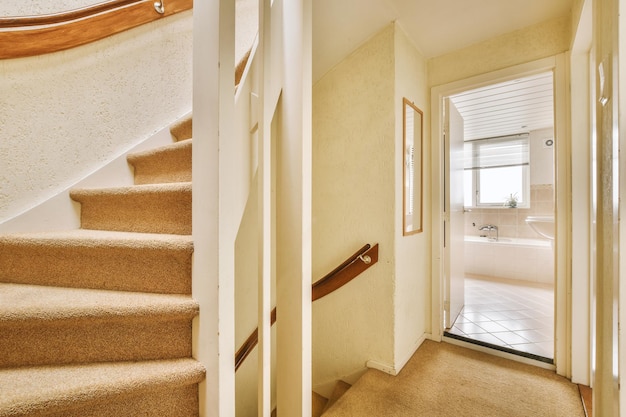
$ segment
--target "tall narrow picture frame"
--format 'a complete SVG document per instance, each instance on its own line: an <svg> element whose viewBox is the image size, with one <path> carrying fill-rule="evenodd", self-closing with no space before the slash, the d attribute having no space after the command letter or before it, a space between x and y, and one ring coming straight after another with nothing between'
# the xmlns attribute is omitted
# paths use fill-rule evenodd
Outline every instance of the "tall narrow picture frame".
<svg viewBox="0 0 626 417"><path fill-rule="evenodd" d="M423 112L412 102L406 98L403 98L403 235L406 236L422 232L422 190L423 186L422 179L423 130Z"/></svg>

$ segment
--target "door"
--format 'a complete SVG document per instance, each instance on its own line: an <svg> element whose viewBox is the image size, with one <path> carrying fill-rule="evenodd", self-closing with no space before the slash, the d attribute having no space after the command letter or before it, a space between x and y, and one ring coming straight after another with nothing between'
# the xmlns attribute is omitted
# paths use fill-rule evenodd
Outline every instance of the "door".
<svg viewBox="0 0 626 417"><path fill-rule="evenodd" d="M464 194L463 190L464 178L464 130L462 117L450 99L446 98L444 102L445 109L444 144L445 148L444 157L444 175L445 179L444 186L444 324L446 329L451 328L464 305Z"/></svg>

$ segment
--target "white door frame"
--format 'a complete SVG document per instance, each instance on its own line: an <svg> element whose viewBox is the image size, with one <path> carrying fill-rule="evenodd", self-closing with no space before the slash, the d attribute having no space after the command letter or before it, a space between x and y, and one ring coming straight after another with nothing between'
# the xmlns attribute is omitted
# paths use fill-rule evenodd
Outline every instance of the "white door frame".
<svg viewBox="0 0 626 417"><path fill-rule="evenodd" d="M556 202L557 214L555 218L556 233L555 248L555 360L557 374L571 377L571 296L571 273L568 254L572 251L568 244L570 240L570 217L571 207L569 202L571 169L568 155L570 142L568 95L566 86L568 82L566 53L554 56L434 87L431 91L432 163L432 299L432 339L440 341L443 336L443 282L444 278L443 239L443 187L444 183L443 170L443 128L442 101L444 97L491 84L547 71L554 71L555 103L555 150Z"/></svg>

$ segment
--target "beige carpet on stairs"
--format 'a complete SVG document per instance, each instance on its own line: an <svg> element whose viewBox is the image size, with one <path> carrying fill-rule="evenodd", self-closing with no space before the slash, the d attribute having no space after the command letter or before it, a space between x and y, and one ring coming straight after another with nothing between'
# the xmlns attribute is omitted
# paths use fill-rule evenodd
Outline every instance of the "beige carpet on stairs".
<svg viewBox="0 0 626 417"><path fill-rule="evenodd" d="M192 322L200 308L191 296L191 278L193 246L191 231L191 118L172 127L172 136L179 142L128 156L129 163L135 167L135 184L130 186L71 190L71 197L81 204L81 230L0 235L0 401L0 417L149 417L195 417L199 415L198 385L206 378L204 366L192 358Z"/></svg>
<svg viewBox="0 0 626 417"><path fill-rule="evenodd" d="M353 385L323 416L328 417L371 416L408 417L426 416L431 417L543 417L585 417L579 392L576 385L548 370L497 357L450 344L425 341L399 375L394 377L376 370L370 370Z"/></svg>

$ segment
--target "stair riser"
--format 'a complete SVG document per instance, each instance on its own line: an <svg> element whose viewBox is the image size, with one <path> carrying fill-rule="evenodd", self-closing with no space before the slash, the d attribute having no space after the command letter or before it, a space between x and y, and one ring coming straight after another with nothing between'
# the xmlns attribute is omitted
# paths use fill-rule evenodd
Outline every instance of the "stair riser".
<svg viewBox="0 0 626 417"><path fill-rule="evenodd" d="M135 184L152 184L165 183L188 182L192 182L192 148L191 143L185 143L171 148L166 148L162 151L150 152L152 153L130 155L128 158L129 163L134 166L134 180Z"/></svg>
<svg viewBox="0 0 626 417"><path fill-rule="evenodd" d="M148 248L122 247L27 245L14 244L8 243L0 244L0 282L96 289L178 294L191 294L191 268L192 248L181 248L176 250L169 248Z"/></svg>
<svg viewBox="0 0 626 417"><path fill-rule="evenodd" d="M122 194L100 195L86 196L77 198L81 205L81 225L82 229L172 234L191 235L191 208L192 201L191 190L186 192L140 193L128 195Z"/></svg>
<svg viewBox="0 0 626 417"><path fill-rule="evenodd" d="M191 182L191 170L176 170L164 171L160 169L158 165L154 166L145 165L136 168L134 176L134 182L139 185L144 184L166 183L187 182Z"/></svg>
<svg viewBox="0 0 626 417"><path fill-rule="evenodd" d="M5 367L116 361L132 361L189 357L191 353L192 331L191 318L173 321L154 318L150 321L140 320L125 322L71 320L61 323L28 323L0 324L0 334L12 336L0 338L0 368Z"/></svg>
<svg viewBox="0 0 626 417"><path fill-rule="evenodd" d="M133 417L142 416L175 417L198 417L198 385L194 384L177 388L150 390L145 392L141 395L129 396L123 396L118 393L114 393L108 398L95 404L88 404L83 407L63 410L58 412L51 412L47 408L22 414L11 414L11 416L22 417Z"/></svg>
<svg viewBox="0 0 626 417"><path fill-rule="evenodd" d="M178 141L180 141L192 138L193 126L193 119L190 117L181 121L172 126L170 130L173 137Z"/></svg>

